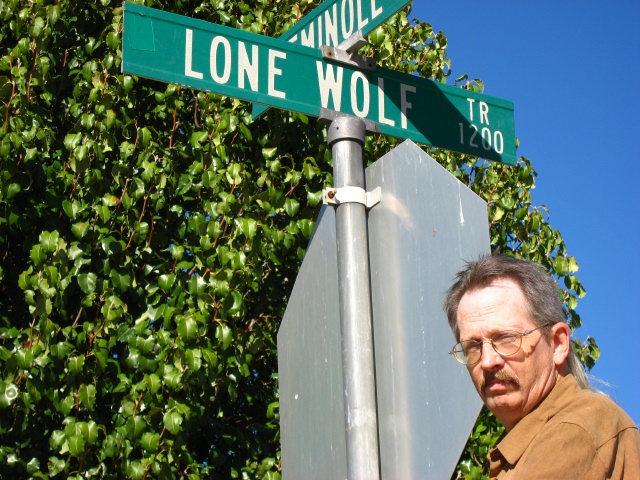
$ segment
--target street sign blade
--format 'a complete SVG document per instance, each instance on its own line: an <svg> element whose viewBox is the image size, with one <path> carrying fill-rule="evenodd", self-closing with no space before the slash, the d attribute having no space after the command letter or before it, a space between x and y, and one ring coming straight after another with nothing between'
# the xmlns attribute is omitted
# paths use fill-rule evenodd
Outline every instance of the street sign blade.
<svg viewBox="0 0 640 480"><path fill-rule="evenodd" d="M382 133L509 164L516 164L513 104L507 101L384 68L377 68L375 72L364 72L349 66L328 62L317 49L154 9L127 2L124 6L123 72L199 89L317 117L323 108L358 117L377 123Z"/></svg>
<svg viewBox="0 0 640 480"><path fill-rule="evenodd" d="M314 48L320 48L323 44L334 48L359 30L365 36L382 24L402 8L408 4L410 0L326 0L314 9L278 38Z"/></svg>

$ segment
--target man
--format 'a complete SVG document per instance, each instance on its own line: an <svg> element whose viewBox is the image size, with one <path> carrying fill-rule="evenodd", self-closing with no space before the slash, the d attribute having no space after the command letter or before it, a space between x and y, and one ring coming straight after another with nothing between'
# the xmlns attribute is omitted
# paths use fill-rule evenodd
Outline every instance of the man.
<svg viewBox="0 0 640 480"><path fill-rule="evenodd" d="M451 327L459 343L450 352L467 367L472 380L485 405L504 425L505 431L494 448L489 453L491 479L599 479L640 479L640 438L637 427L626 413L605 395L591 391L585 370L571 349L570 333L554 282L541 265L505 256L490 256L468 263L448 291L444 307ZM636 371L629 376L638 377Z"/></svg>

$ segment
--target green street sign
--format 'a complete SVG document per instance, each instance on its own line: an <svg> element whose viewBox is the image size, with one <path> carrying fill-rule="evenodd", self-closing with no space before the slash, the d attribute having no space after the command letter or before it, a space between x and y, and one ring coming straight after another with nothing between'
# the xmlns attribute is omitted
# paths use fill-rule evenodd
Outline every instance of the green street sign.
<svg viewBox="0 0 640 480"><path fill-rule="evenodd" d="M375 72L360 71L354 67L324 60L320 50L130 3L124 3L123 72L190 87L318 117L322 108L376 122L381 133L509 164L516 164L513 104L507 101L387 69L377 68Z"/></svg>
<svg viewBox="0 0 640 480"><path fill-rule="evenodd" d="M314 9L278 38L284 40L314 48L319 48L323 45L335 47L359 31L365 36L382 24L400 9L408 4L410 0L326 0Z"/></svg>
<svg viewBox="0 0 640 480"><path fill-rule="evenodd" d="M360 30L364 37L382 24L399 10L408 4L410 0L325 0L324 2L307 14L292 27L284 33L278 39L314 48L320 48L323 44L334 48ZM268 107L259 104L253 106L252 115L256 117L265 111Z"/></svg>

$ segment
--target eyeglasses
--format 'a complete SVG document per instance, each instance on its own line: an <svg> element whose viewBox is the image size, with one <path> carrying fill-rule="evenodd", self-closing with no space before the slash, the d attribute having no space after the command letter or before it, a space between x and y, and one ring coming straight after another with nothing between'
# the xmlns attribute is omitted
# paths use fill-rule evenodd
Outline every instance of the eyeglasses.
<svg viewBox="0 0 640 480"><path fill-rule="evenodd" d="M457 361L466 365L472 365L478 363L482 356L482 349L484 344L489 342L495 351L502 356L511 356L515 354L520 350L522 343L522 338L542 328L549 326L551 324L546 324L534 329L521 333L509 331L501 332L495 334L488 340L469 340L460 342L453 347L449 354L453 354Z"/></svg>

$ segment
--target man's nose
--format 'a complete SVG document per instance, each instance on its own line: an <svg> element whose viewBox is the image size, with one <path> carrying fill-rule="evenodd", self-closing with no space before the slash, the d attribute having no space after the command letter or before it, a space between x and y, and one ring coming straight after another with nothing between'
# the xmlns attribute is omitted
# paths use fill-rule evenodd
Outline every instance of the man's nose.
<svg viewBox="0 0 640 480"><path fill-rule="evenodd" d="M483 369L488 370L493 370L497 367L504 365L504 360L502 356L495 350L490 342L486 342L482 344L481 359L480 363Z"/></svg>

